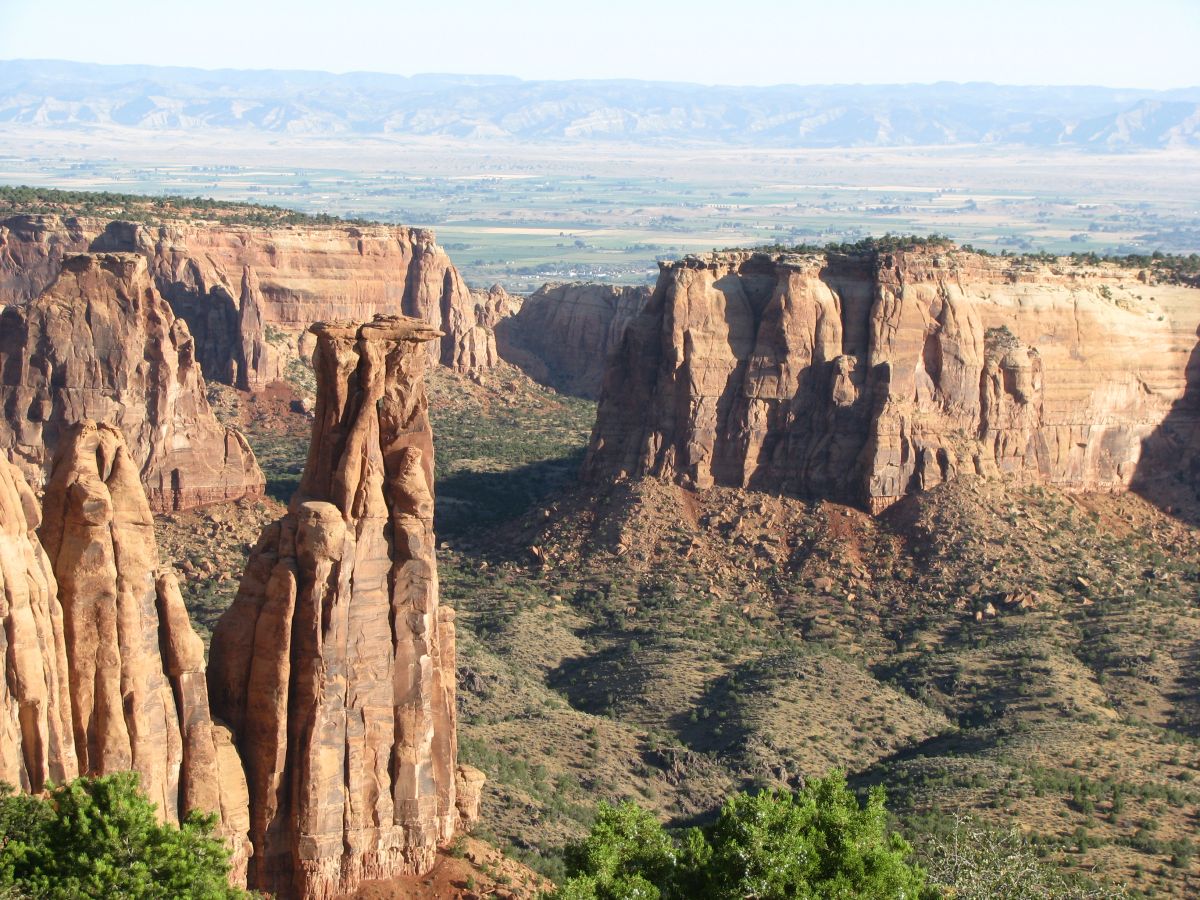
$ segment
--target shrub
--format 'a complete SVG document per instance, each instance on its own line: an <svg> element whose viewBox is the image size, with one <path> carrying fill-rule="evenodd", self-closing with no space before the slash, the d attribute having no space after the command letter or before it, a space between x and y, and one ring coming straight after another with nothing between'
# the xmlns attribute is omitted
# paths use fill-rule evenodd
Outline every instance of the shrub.
<svg viewBox="0 0 1200 900"><path fill-rule="evenodd" d="M200 900L247 897L246 893L228 886L228 850L212 834L215 817L191 813L180 828L157 822L154 807L139 790L137 774L125 772L94 778L83 778L52 788L44 799L15 793L10 786L0 784L0 894L62 900L81 897L164 898L194 898Z"/></svg>
<svg viewBox="0 0 1200 900"><path fill-rule="evenodd" d="M738 793L726 801L715 823L703 829L691 828L676 840L649 814L630 801L615 807L602 804L590 836L570 850L567 859L568 879L554 896L560 900L680 900L698 897L725 900L753 897L762 900L802 897L814 900L927 898L939 896L925 885L925 872L908 862L910 847L899 835L888 832L883 790L876 788L862 807L847 787L843 773L837 771L797 792L767 791L754 795Z"/></svg>

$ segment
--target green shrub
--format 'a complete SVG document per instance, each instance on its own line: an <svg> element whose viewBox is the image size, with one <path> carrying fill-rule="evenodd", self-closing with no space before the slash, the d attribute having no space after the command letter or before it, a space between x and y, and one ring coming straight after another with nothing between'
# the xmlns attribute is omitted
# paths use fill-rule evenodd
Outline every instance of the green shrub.
<svg viewBox="0 0 1200 900"><path fill-rule="evenodd" d="M553 896L561 900L680 900L701 897L717 900L808 898L813 900L929 898L939 896L925 885L924 871L908 862L911 847L897 834L888 832L883 790L875 789L862 807L847 787L843 773L837 771L797 792L767 791L754 795L741 793L727 799L715 823L703 829L691 828L676 840L648 813L628 801L616 807L602 804L590 835L567 854L567 869L570 876Z"/></svg>
<svg viewBox="0 0 1200 900"><path fill-rule="evenodd" d="M215 817L191 813L180 828L157 822L154 807L139 790L137 774L125 772L94 778L80 778L68 784L51 788L46 799L15 793L10 786L0 784L0 895L65 900L82 897L115 897L151 900L174 898L214 900L249 896L227 885L229 853L222 842L211 835Z"/></svg>

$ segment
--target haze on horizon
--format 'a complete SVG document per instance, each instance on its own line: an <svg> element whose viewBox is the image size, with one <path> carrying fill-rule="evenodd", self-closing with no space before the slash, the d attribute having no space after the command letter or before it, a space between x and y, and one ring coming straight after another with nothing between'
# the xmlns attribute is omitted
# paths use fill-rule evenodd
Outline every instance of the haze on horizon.
<svg viewBox="0 0 1200 900"><path fill-rule="evenodd" d="M398 4L366 0L335 5L307 0L210 1L202 6L130 0L118 7L68 0L52 5L0 0L0 59L58 59L109 64L173 65L203 68L366 71L409 75L432 72L510 75L525 79L634 79L733 85L979 82L1167 89L1200 85L1194 47L1200 44L1200 5L1193 0L1151 0L1136 4L1114 0L976 0L917 0L903 5L885 0L864 0L843 9L826 2L762 0L745 13L713 0L663 0L650 4L628 0L574 3L521 0L503 6L482 0L449 0L441 4Z"/></svg>

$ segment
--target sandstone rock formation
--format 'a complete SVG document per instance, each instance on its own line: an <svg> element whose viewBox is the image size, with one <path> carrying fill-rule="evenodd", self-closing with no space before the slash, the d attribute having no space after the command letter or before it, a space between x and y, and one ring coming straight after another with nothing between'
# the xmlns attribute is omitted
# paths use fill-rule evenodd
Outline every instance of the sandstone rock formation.
<svg viewBox="0 0 1200 900"><path fill-rule="evenodd" d="M547 284L528 297L515 315L497 324L495 328L501 357L523 369L529 376L562 392L595 399L599 396L608 357L618 345L628 323L644 306L651 293L647 287L577 283Z"/></svg>
<svg viewBox="0 0 1200 900"><path fill-rule="evenodd" d="M71 722L80 775L98 775L130 769L139 774L142 788L165 820L178 822L192 809L219 815L220 830L233 848L234 877L245 881L248 817L245 778L228 731L210 719L202 642L192 629L172 570L160 567L151 511L135 463L118 428L85 422L71 428L59 448L47 490L39 533L57 580L69 680ZM36 647L25 639L20 647Z"/></svg>
<svg viewBox="0 0 1200 900"><path fill-rule="evenodd" d="M64 257L86 251L90 242L100 230L101 223L90 219L70 217L65 219L51 215L17 215L0 220L0 306L27 302L38 295L55 280L61 268Z"/></svg>
<svg viewBox="0 0 1200 900"><path fill-rule="evenodd" d="M367 325L315 325L317 397L311 446L301 485L285 517L264 531L251 557L236 599L218 623L212 640L209 682L214 711L233 727L246 766L252 809L250 886L288 896L325 898L353 890L360 880L427 871L438 845L451 837L459 817L456 805L455 680L453 610L439 606L432 520L433 451L423 379L427 356L422 344L440 335L421 320L380 316Z"/></svg>
<svg viewBox="0 0 1200 900"><path fill-rule="evenodd" d="M1151 274L1132 269L991 258L946 248L851 255L771 255L746 251L711 255L663 265L658 284L645 310L629 326L607 373L584 474L595 479L650 473L702 486L735 485L846 500L879 511L911 491L926 488L960 472L1007 475L1082 490L1116 490L1130 485L1146 442L1200 372L1188 366L1200 318L1200 290L1155 282Z"/></svg>
<svg viewBox="0 0 1200 900"><path fill-rule="evenodd" d="M124 434L155 511L169 511L262 493L264 480L248 444L239 433L218 423L207 404L205 387L186 322L176 317L155 289L144 258L134 254L103 253L68 256L55 283L29 304L5 307L0 316L0 451L8 451L35 486L68 427L88 418L118 426Z"/></svg>
<svg viewBox="0 0 1200 900"><path fill-rule="evenodd" d="M78 765L73 737L63 616L51 565L34 531L41 517L35 498L18 469L0 457L0 674L0 780L27 791L40 792L47 781L61 782L78 776Z"/></svg>
<svg viewBox="0 0 1200 900"><path fill-rule="evenodd" d="M402 314L423 320L444 334L426 347L430 360L460 371L477 371L493 367L497 360L492 327L505 308L507 295L482 294L474 297L430 231L393 226L301 226L275 227L191 225L150 226L113 221L93 243L94 250L138 252L147 258L158 289L190 327L196 341L196 354L208 378L253 390L278 377L288 357L295 355L297 337L311 322L326 319L365 320L376 314Z"/></svg>

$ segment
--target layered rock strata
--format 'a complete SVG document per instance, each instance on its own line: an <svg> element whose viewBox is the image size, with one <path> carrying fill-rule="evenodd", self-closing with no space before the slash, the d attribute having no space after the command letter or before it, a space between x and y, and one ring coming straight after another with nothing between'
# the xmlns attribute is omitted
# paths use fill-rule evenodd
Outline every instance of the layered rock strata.
<svg viewBox="0 0 1200 900"><path fill-rule="evenodd" d="M460 816L456 804L455 680L453 610L439 606L432 520L433 448L423 378L428 355L423 344L441 337L427 322L401 317L378 317L367 325L316 325L315 365L318 387L311 446L302 481L285 517L264 531L250 559L236 599L218 623L211 646L209 682L214 711L233 726L246 767L252 808L250 886L286 896L325 898L352 891L361 879L425 872L432 866L437 846L451 837Z"/></svg>
<svg viewBox="0 0 1200 900"><path fill-rule="evenodd" d="M599 396L608 357L619 344L625 328L650 298L651 289L641 286L620 286L577 282L566 284L547 284L528 297L515 315L497 323L495 327L500 356L523 369L532 378L561 392L594 399Z"/></svg>
<svg viewBox="0 0 1200 900"><path fill-rule="evenodd" d="M74 743L64 622L52 566L35 532L41 518L38 505L20 470L0 457L0 674L0 780L29 792L40 792L48 781L58 783L78 777L78 762Z"/></svg>
<svg viewBox="0 0 1200 900"><path fill-rule="evenodd" d="M79 774L93 776L127 770L139 773L141 787L166 821L179 822L192 810L218 814L220 832L232 846L234 879L244 883L247 856L248 798L244 774L228 730L213 721L209 712L202 642L191 627L173 571L160 565L150 506L141 485L138 469L117 428L86 422L72 428L59 449L47 488L39 534L51 563L57 585L69 678L70 719ZM20 647L37 646L24 639Z"/></svg>
<svg viewBox="0 0 1200 900"><path fill-rule="evenodd" d="M146 257L158 289L195 334L198 358L208 378L253 390L279 377L282 368L295 353L297 336L312 322L320 320L366 320L377 314L401 314L420 319L443 333L425 346L430 361L461 371L480 371L497 365L493 326L505 304L502 298L487 294L473 295L430 231L396 226L305 226L273 227L189 225L149 226L113 221L94 242L93 249L138 252Z"/></svg>
<svg viewBox="0 0 1200 900"><path fill-rule="evenodd" d="M1131 484L1144 450L1200 372L1189 364L1200 319L1200 290L1155 282L1152 273L1129 268L1026 262L945 249L857 255L774 255L737 251L664 264L647 308L630 323L608 369L584 472L593 480L650 473L702 487L723 484L842 499L878 512L905 495L963 472L1016 477L1081 490L1119 490Z"/></svg>
<svg viewBox="0 0 1200 900"><path fill-rule="evenodd" d="M175 316L155 288L144 257L135 254L103 253L67 257L55 282L29 304L6 307L0 314L0 451L7 450L35 486L42 484L43 472L63 436L74 423L89 419L116 425L124 434L153 509L162 513L262 493L265 480L243 435L218 423L208 405L205 385L187 324Z"/></svg>

